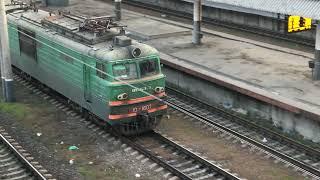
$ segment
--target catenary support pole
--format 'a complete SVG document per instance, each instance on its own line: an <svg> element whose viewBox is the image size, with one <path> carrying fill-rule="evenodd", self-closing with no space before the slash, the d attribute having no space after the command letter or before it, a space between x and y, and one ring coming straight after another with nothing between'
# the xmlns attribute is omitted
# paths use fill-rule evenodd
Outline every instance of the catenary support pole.
<svg viewBox="0 0 320 180"><path fill-rule="evenodd" d="M194 0L194 11L193 28L192 39L192 43L197 45L201 43L201 29L202 13L202 4L201 0Z"/></svg>
<svg viewBox="0 0 320 180"><path fill-rule="evenodd" d="M6 93L5 92L5 88L4 84L5 84L3 76L3 71L4 73L3 68L4 65L3 64L4 59L3 61L2 51L1 38L0 36L0 58L1 64L0 62L1 68L1 78L2 90L2 94L4 98ZM0 26L0 32L1 30L2 26L1 28Z"/></svg>
<svg viewBox="0 0 320 180"><path fill-rule="evenodd" d="M121 1L123 0L115 0L115 17L116 15L115 19L116 21L120 21L121 19Z"/></svg>
<svg viewBox="0 0 320 180"><path fill-rule="evenodd" d="M3 67L4 69L4 60L2 54L3 54L2 51L3 51L2 47L1 34L0 35L0 55L1 65L0 63L1 67L1 76L2 92L3 98L5 98L6 94L6 90L4 89L6 89L4 84L5 84L4 72ZM0 30L2 33L2 30L3 26L0 26ZM0 22L2 25L1 21L0 19ZM2 17L2 14L1 15Z"/></svg>
<svg viewBox="0 0 320 180"><path fill-rule="evenodd" d="M314 65L313 80L320 80L320 24L317 25L316 36L315 53Z"/></svg>
<svg viewBox="0 0 320 180"><path fill-rule="evenodd" d="M6 12L5 11L5 4L4 0L0 0L0 35L1 45L2 57L2 61L1 66L2 64L1 71L2 85L4 88L4 98L6 102L13 102L14 100L13 85L13 76L11 66L11 61L9 45L8 29Z"/></svg>

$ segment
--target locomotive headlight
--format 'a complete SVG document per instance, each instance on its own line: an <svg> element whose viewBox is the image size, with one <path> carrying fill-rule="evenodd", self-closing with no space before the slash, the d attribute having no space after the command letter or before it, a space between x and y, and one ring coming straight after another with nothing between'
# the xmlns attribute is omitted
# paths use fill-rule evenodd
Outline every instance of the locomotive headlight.
<svg viewBox="0 0 320 180"><path fill-rule="evenodd" d="M121 93L123 94L119 94L117 97L118 100L126 100L128 98L128 94L126 93Z"/></svg>
<svg viewBox="0 0 320 180"><path fill-rule="evenodd" d="M164 90L164 87L156 87L155 90L156 93L160 93L164 92L165 88Z"/></svg>

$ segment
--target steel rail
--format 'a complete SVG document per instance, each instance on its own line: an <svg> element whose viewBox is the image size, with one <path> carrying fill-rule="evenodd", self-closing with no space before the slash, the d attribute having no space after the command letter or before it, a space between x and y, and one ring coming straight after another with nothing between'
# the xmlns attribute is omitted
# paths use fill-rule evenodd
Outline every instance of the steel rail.
<svg viewBox="0 0 320 180"><path fill-rule="evenodd" d="M207 160L198 155L195 154L189 150L180 146L180 145L173 141L165 137L158 132L157 131L153 131L153 134L157 136L157 138L173 147L174 147L182 152L188 156L189 156L196 160L202 164L216 171L221 174L228 179L240 180L241 179L234 175L213 164Z"/></svg>
<svg viewBox="0 0 320 180"><path fill-rule="evenodd" d="M112 136L121 140L121 142L126 144L140 153L147 157L167 170L176 176L184 180L191 180L192 178L180 171L176 168L167 163L163 160L159 158L153 153L149 151L148 152L145 148L138 144L128 137L122 135L111 127L113 126L108 125L110 124L100 123L105 121L95 121L96 116L92 116L92 118L90 118L93 123L97 125L105 131L111 134ZM17 68L14 68L13 71L19 78L23 79L27 82L28 82L33 86L39 88L41 92L41 84L38 80L34 79L30 80L25 79L19 72L24 72ZM67 104L66 98L62 95L58 93L54 90L50 89L51 91L45 93L49 96L55 99L59 102L63 104Z"/></svg>
<svg viewBox="0 0 320 180"><path fill-rule="evenodd" d="M192 180L192 178L180 170L169 164L164 160L158 157L157 156L157 155L152 152L147 150L142 146L139 144L135 142L134 138L130 137L123 136L118 133L114 131L112 132L111 132L113 136L118 137L122 142L127 144L132 148L136 150L164 168L176 176L182 179L187 180ZM222 175L229 180L238 180L242 179L234 175L213 164L210 162L195 154L189 150L174 142L163 136L158 132L154 131L150 132L157 137L156 138L175 148L186 155L217 172Z"/></svg>
<svg viewBox="0 0 320 180"><path fill-rule="evenodd" d="M264 133L265 133L275 138L279 141L282 141L288 143L293 146L302 150L309 154L310 156L319 157L320 157L320 151L316 149L296 141L288 137L276 132L266 128L258 125L241 117L236 115L221 108L214 106L211 105L203 101L201 101L191 96L179 91L169 87L165 88L168 89L186 97L200 104L204 105L210 109L211 110L223 117L234 122L239 122L239 121L247 126L249 126L252 128L260 130Z"/></svg>
<svg viewBox="0 0 320 180"><path fill-rule="evenodd" d="M238 133L232 130L214 122L207 118L194 113L179 106L175 104L171 103L167 101L169 105L177 110L182 112L196 119L209 125L212 125L217 127L223 130L224 131L229 133L246 141L279 157L291 163L308 174L312 173L311 176L317 175L319 178L320 174L319 170L318 170L292 158L282 153L268 147L252 139ZM174 167L168 164L160 158L156 157L153 153L148 151L141 146L132 142L131 140L126 137L121 136L117 135L117 137L121 138L122 141L138 151L142 154L148 157L152 160L154 161L182 179L191 179L187 175L183 173ZM240 118L234 115L230 114L228 115L235 118ZM30 164L23 156L21 157L27 162L25 163ZM204 163L208 163L206 161L200 160ZM44 178L45 179L40 172L40 177ZM182 150L187 153L188 153L188 150ZM38 172L33 166L32 165L32 169L34 169ZM217 110L221 111L221 109ZM195 157L197 156L191 155ZM20 152L19 155L21 155ZM238 177L233 177L236 178Z"/></svg>
<svg viewBox="0 0 320 180"><path fill-rule="evenodd" d="M171 165L167 163L163 160L159 158L153 153L149 151L148 151L143 147L140 145L136 143L131 139L127 137L116 135L117 136L120 138L122 142L128 144L128 145L136 150L140 153L144 155L170 172L180 178L186 180L192 180L192 178L187 175Z"/></svg>
<svg viewBox="0 0 320 180"><path fill-rule="evenodd" d="M276 132L270 130L261 126L259 126L253 123L226 111L220 108L216 107L214 107L206 103L200 101L190 96L187 97L192 99L209 107L224 116L233 121L237 120L247 124L247 125L260 130L275 138L279 141L287 142L287 143L305 151L310 155L320 157L320 151L293 140L287 137ZM183 13L167 9L152 5L144 5L145 3L129 1L126 1L122 3L124 3L148 9L153 10L160 12L165 12L179 17L191 19L192 15L191 14ZM206 18L203 20L207 23L212 23L212 19ZM306 44L303 42L302 44L310 46L314 46L314 42L310 42ZM254 31L258 29L253 29L255 30L249 31L256 34L260 32ZM234 28L233 25L236 25L232 23L226 27L229 27ZM288 40L292 41L292 39L286 39L289 37L284 35L285 37L288 37L284 40ZM276 32L268 31L266 32L270 33L274 33ZM242 28L239 30L246 30L246 28ZM293 42L302 43L299 41L295 41ZM280 35L284 34L280 34L276 33L276 34ZM186 96L188 95L183 94Z"/></svg>
<svg viewBox="0 0 320 180"><path fill-rule="evenodd" d="M188 180L194 179L193 178L184 173L180 170L173 166L169 164L163 159L159 158L156 154L146 149L141 145L140 144L135 142L134 137L130 137L124 136L119 133L110 126L103 123L103 125L96 122L93 119L97 117L92 117L93 122L92 120L92 122L96 124L105 131L109 133L114 137L118 139L123 143L128 145L130 147L147 157L159 165L181 179ZM157 136L157 139L159 139L169 145L177 149L181 152L199 162L203 165L204 165L217 172L227 179L230 180L241 180L238 177L228 172L206 160L174 142L163 136L157 132L153 132L153 134ZM64 98L60 95L55 94L55 91L50 93L46 93L59 101L59 102L63 103L66 103ZM31 82L32 85L37 87L40 84L36 85L35 82ZM19 76L18 72L17 75Z"/></svg>
<svg viewBox="0 0 320 180"><path fill-rule="evenodd" d="M173 103L171 103L167 98L167 103L173 108L198 120L210 126L214 126L218 128L223 131L248 142L259 148L260 148L275 155L280 158L288 162L289 162L306 173L314 177L319 178L320 178L320 170L316 169L317 168L312 167L305 163L297 160L289 156L269 147L253 139L239 133L231 129L212 121L208 118L197 114L180 106ZM306 148L306 150L313 151L313 149L302 144L292 140L284 136L280 137L285 139L282 140L285 140L290 143L293 143L293 145L301 146ZM221 109L216 109L218 112L219 110L221 114L227 114L227 116L234 118L234 119L244 121L242 118L227 112ZM269 130L265 132L271 133L276 136L278 136L278 133L275 133ZM257 126L253 126L263 130L264 128ZM202 104L205 104L203 103L198 100L196 100ZM173 90L174 89L166 87L168 88L167 89ZM195 99L189 96L187 97L190 98ZM317 152L318 153L319 152L315 150L315 152ZM180 91L175 91L178 92Z"/></svg>
<svg viewBox="0 0 320 180"><path fill-rule="evenodd" d="M44 180L48 179L46 177L42 175L42 173L29 162L14 146L1 134L0 135L1 141L8 147L10 151L14 153L14 156L18 158L22 164L26 165L25 166L30 172L37 180Z"/></svg>
<svg viewBox="0 0 320 180"><path fill-rule="evenodd" d="M250 26L250 27L230 22L215 20L217 19L212 19L205 17L201 20L209 25L215 25L224 27L232 29L239 30L255 34L264 36L278 39L283 40L290 42L296 43L310 47L314 47L315 46L315 42L314 40L296 37L293 37L282 33L278 33L271 30L266 30L261 28L255 27ZM190 20L192 20L192 14L186 13L187 12L176 11L169 9L156 6L140 2L127 1L123 1L123 3L133 6L134 6L154 11L164 13L175 16L180 18L184 18Z"/></svg>

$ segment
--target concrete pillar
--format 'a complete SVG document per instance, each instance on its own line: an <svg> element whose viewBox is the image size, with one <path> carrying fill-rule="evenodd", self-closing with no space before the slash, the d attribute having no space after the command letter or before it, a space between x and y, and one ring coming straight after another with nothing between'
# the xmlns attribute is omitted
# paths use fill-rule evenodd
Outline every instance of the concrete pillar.
<svg viewBox="0 0 320 180"><path fill-rule="evenodd" d="M116 21L120 21L121 19L121 1L123 0L117 0L113 1L115 2L115 19Z"/></svg>
<svg viewBox="0 0 320 180"><path fill-rule="evenodd" d="M9 45L8 29L7 20L5 9L5 4L4 0L0 0L0 37L1 45L2 57L1 70L2 86L4 87L3 91L5 100L7 102L13 102L14 100L13 87L13 76L11 66L11 61Z"/></svg>
<svg viewBox="0 0 320 180"><path fill-rule="evenodd" d="M320 80L320 24L317 25L316 36L315 52L314 67L313 76L313 80Z"/></svg>
<svg viewBox="0 0 320 180"><path fill-rule="evenodd" d="M194 0L194 10L193 27L192 39L192 43L197 45L201 43L201 29L202 13L202 4L201 0Z"/></svg>

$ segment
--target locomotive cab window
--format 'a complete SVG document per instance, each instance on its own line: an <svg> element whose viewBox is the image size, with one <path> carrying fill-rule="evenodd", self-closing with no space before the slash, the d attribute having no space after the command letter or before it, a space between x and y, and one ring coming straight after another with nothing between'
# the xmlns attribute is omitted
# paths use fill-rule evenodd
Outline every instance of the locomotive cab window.
<svg viewBox="0 0 320 180"><path fill-rule="evenodd" d="M132 79L136 79L138 77L137 74L137 68L135 63L126 63L122 64L114 64L113 67L113 74L116 79L128 80Z"/></svg>
<svg viewBox="0 0 320 180"><path fill-rule="evenodd" d="M101 63L96 63L96 70L97 68L96 72L97 76L103 79L106 79L105 69L105 65Z"/></svg>
<svg viewBox="0 0 320 180"><path fill-rule="evenodd" d="M19 40L20 50L20 54L23 54L29 57L35 59L33 60L37 60L37 44L35 38L35 33L30 31L19 28Z"/></svg>
<svg viewBox="0 0 320 180"><path fill-rule="evenodd" d="M155 60L146 60L148 61L143 61L139 63L140 73L142 78L143 77L150 76L158 74L159 72L158 62Z"/></svg>

